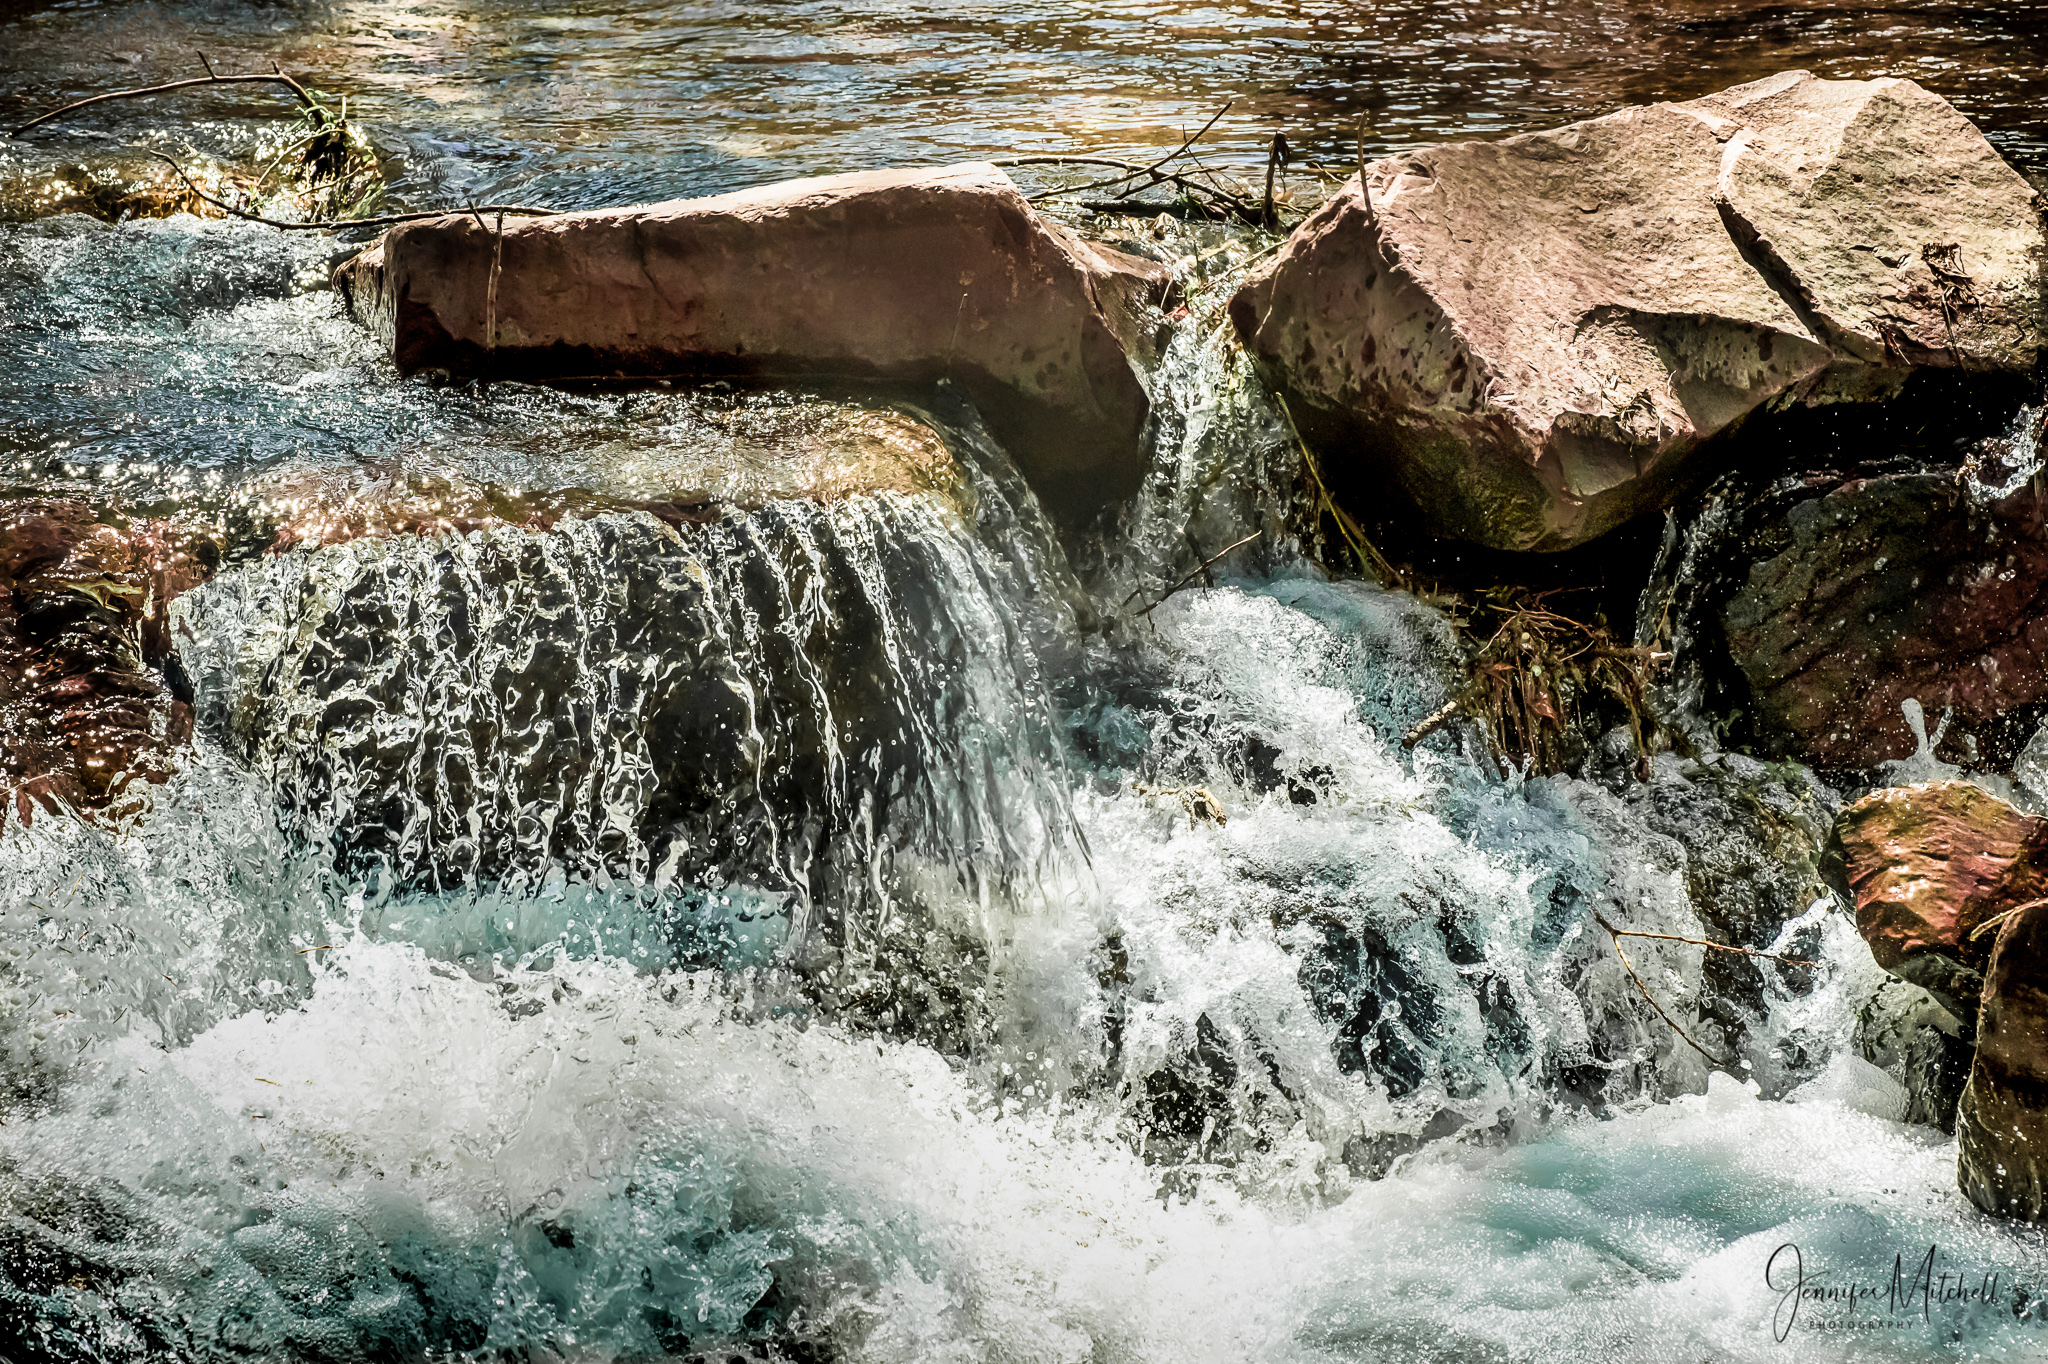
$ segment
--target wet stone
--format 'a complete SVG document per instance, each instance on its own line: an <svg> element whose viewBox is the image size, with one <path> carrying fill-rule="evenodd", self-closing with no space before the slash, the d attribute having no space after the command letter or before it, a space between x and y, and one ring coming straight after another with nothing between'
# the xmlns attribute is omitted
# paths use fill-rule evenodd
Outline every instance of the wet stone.
<svg viewBox="0 0 2048 1364"><path fill-rule="evenodd" d="M219 562L219 543L206 532L155 520L133 520L74 501L15 498L0 505L0 777L8 787L0 801L0 821L31 822L39 810L128 811L140 807L133 781L163 782L192 729L192 694L176 650L167 611L170 602L210 576Z"/></svg>

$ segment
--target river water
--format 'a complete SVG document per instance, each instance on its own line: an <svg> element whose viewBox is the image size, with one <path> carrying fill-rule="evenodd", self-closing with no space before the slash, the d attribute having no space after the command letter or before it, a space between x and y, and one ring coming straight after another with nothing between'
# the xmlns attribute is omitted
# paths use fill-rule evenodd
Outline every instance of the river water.
<svg viewBox="0 0 2048 1364"><path fill-rule="evenodd" d="M1792 766L1594 763L1585 779L1502 774L1469 738L1446 732L1405 754L1398 736L1445 699L1457 644L1433 609L1265 544L1218 581L1132 614L1204 553L1278 520L1294 472L1276 412L1221 339L1220 290L1199 292L1155 377L1154 475L1109 531L1062 540L970 409L942 391L909 411L821 396L450 388L397 378L324 287L334 241L188 217L108 225L70 216L0 226L0 480L217 524L230 562L176 609L201 732L183 769L129 825L50 817L0 836L0 1357L22 1361L791 1358L902 1361L2034 1359L2048 1346L2048 1245L1965 1204L1941 1133L1896 1122L1897 1090L1850 1043L1880 977L1840 905L1781 835L1823 829L1841 795ZM1032 150L1143 151L1235 100L1206 143L1219 170L1251 173L1276 127L1310 160L1436 139L1530 128L1808 64L1828 75L1910 74L1956 101L2024 169L2048 166L2048 26L2037 14L1957 6L871 6L51 5L0 3L0 118L111 87L278 58L365 121L403 206L502 198L577 207L714 191L798 174ZM1710 1069L1644 1006L1593 919L1696 938L1728 895L1819 971L1758 973L1735 1004L1704 997L1699 949L1638 939L1631 956L1668 1008L1733 1066ZM7 175L120 149L159 128L225 159L246 155L275 106L247 93L114 107L0 153ZM383 517L464 507L502 513L467 535L355 535ZM1189 253L1216 240L1168 222L1156 248ZM1787 1299L1798 1278L1875 1297ZM567 513L551 532L514 525L537 506ZM263 552L280 523L302 547Z"/></svg>

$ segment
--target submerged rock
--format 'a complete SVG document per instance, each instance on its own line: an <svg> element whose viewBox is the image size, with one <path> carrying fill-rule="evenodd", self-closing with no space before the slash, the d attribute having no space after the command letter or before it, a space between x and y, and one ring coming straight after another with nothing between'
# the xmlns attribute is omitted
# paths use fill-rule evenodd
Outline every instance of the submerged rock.
<svg viewBox="0 0 2048 1364"><path fill-rule="evenodd" d="M1972 783L1950 781L1878 790L1845 808L1836 825L1846 879L1855 899L1858 927L1880 967L1926 990L1958 1019L1974 1018L1991 944L1983 928L2003 912L2048 893L2048 821L2030 816Z"/></svg>
<svg viewBox="0 0 2048 1364"><path fill-rule="evenodd" d="M0 506L0 782L0 826L15 816L29 823L36 808L89 810L113 807L136 777L162 782L169 774L168 752L189 737L192 725L191 699L178 666L165 608L172 599L211 576L219 546L206 536L159 521L110 518L76 500L18 499Z"/></svg>
<svg viewBox="0 0 2048 1364"><path fill-rule="evenodd" d="M0 222L23 222L72 213L84 214L111 223L185 213L204 218L224 216L163 162L139 152L127 151L72 160L38 161L25 165L0 163ZM239 181L216 165L197 163L187 168L205 191L217 197L246 189L246 176Z"/></svg>
<svg viewBox="0 0 2048 1364"><path fill-rule="evenodd" d="M506 221L501 232L464 213L401 226L337 270L336 281L355 315L383 336L400 370L546 379L685 374L928 383L950 378L965 389L1054 508L1079 515L1134 491L1144 471L1138 440L1150 408L1139 366L1153 358L1167 268L1091 244L1038 216L1000 169L979 163L934 170L872 172L793 181L706 199Z"/></svg>
<svg viewBox="0 0 2048 1364"><path fill-rule="evenodd" d="M2048 1219L2048 901L2036 900L2014 909L1998 928L1986 975L1977 1051L1957 1117L1958 1182L1966 1197L1989 1213L2032 1221Z"/></svg>
<svg viewBox="0 0 2048 1364"><path fill-rule="evenodd" d="M1896 978L1885 978L1858 1012L1853 1037L1858 1055L1897 1081L1906 1096L1898 1120L1954 1130L1958 1103L1970 1071L1974 1047L1974 1019L1961 1019L1925 990Z"/></svg>
<svg viewBox="0 0 2048 1364"><path fill-rule="evenodd" d="M1909 80L1828 81L1792 71L1696 101L1634 108L1550 132L1435 147L1378 162L1339 192L1231 302L1232 317L1251 354L1326 447L1331 478L1362 490L1384 476L1419 507L1430 530L1509 550L1564 550L1670 500L1756 411L1892 397L1918 369L1968 370L1973 376L2031 374L2039 352L2043 238L2036 195L1959 112Z"/></svg>

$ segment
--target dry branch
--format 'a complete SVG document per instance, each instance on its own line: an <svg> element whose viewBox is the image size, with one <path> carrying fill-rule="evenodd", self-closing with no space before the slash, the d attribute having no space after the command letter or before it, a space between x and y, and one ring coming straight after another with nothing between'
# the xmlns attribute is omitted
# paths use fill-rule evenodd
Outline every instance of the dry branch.
<svg viewBox="0 0 2048 1364"><path fill-rule="evenodd" d="M302 84L277 68L271 74L215 75L202 53L201 59L208 67L208 75L154 86L121 90L89 97L48 112L15 129L10 136L18 139L26 132L78 110L103 102L149 96L209 85L256 84L282 85L291 90L297 102L319 121L325 121L327 112Z"/></svg>
<svg viewBox="0 0 2048 1364"><path fill-rule="evenodd" d="M1029 196L1029 201L1034 202L1064 194L1080 193L1126 183L1140 174L1149 174L1183 154L1219 120L1234 105L1234 101L1227 103L1192 135L1185 136L1178 147L1140 170L1069 189L1052 190ZM1156 177L1151 183L1159 183Z"/></svg>
<svg viewBox="0 0 2048 1364"><path fill-rule="evenodd" d="M1731 1070L1734 1064L1731 1060L1718 1057L1707 1051L1678 1024L1655 998L1644 981L1620 946L1619 933L1603 918L1595 914L1596 921L1610 933L1611 943L1618 958L1644 999L1664 1022L1689 1046L1717 1069Z"/></svg>
<svg viewBox="0 0 2048 1364"><path fill-rule="evenodd" d="M1109 183L1118 183L1141 175L1151 177L1147 186L1168 183L1178 186L1192 198L1206 198L1228 209L1230 213L1250 225L1260 225L1259 206L1212 183L1206 185L1188 176L1117 158L1074 155L1039 155L999 159L989 163L1004 168L1032 165L1080 165L1108 167L1130 172ZM1078 190L1055 190L1033 197L1045 198Z"/></svg>

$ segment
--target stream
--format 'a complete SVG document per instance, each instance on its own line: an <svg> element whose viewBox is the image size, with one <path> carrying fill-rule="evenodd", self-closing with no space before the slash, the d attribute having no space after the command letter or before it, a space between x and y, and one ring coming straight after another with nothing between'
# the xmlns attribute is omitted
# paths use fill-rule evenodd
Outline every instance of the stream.
<svg viewBox="0 0 2048 1364"><path fill-rule="evenodd" d="M1982 1216L1956 1192L1953 1139L1897 1120L1896 1084L1855 1052L1856 1019L1885 979L1809 855L1844 796L1798 765L1660 758L1648 783L1611 742L1575 778L1505 770L1455 725L1407 751L1400 737L1447 699L1463 660L1444 614L1412 596L1328 573L1282 533L1298 475L1288 430L1222 323L1227 289L1200 281L1154 375L1149 479L1120 518L1080 535L1054 527L975 410L945 387L904 404L820 392L590 391L403 380L326 284L348 241L190 215L108 224L73 214L0 224L0 484L222 527L226 563L171 608L198 732L176 775L125 823L54 815L0 829L0 1361L1110 1361L2025 1360L2048 1350L2048 1239ZM1235 100L1204 145L1217 168L1251 178L1276 127L1311 164L1454 137L1503 135L1807 65L1829 76L1910 75L1955 102L2023 172L2048 172L2048 19L2017 6L1915 5L1066 5L134 4L0 0L0 119L110 88L275 60L351 106L388 162L392 208L493 200L578 208L711 193L799 175L1045 150L1142 155ZM0 150L0 177L146 143L245 158L278 113L267 94L211 93L100 109ZM1695 1038L1734 1062L1718 1071L1649 1009L1596 919L1697 939L1733 895L1809 968L1714 975L1686 942L1636 938L1629 959ZM1148 250L1243 260L1221 229L1161 219ZM489 508L466 534L377 534L381 516ZM1161 595L1206 555L1258 532L1238 570Z"/></svg>

